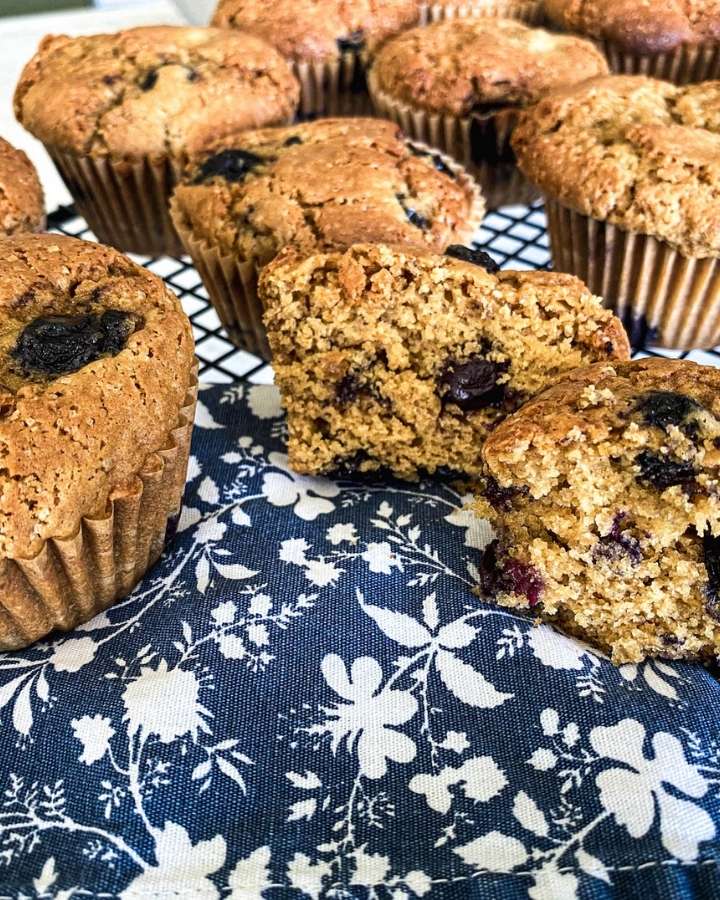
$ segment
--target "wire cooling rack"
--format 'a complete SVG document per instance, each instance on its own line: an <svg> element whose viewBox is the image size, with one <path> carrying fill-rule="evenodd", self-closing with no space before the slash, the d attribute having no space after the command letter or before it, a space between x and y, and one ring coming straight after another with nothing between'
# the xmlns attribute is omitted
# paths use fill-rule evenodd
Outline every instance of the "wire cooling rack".
<svg viewBox="0 0 720 900"><path fill-rule="evenodd" d="M200 380L206 383L227 383L245 380L255 383L272 383L273 375L270 366L258 357L236 348L230 341L209 301L207 293L198 274L187 257L144 257L131 254L132 258L163 279L180 298L183 306L192 323L200 369ZM474 244L492 255L503 268L526 269L547 268L551 263L545 213L540 203L530 206L507 206L488 213L475 237ZM48 227L51 231L88 240L96 240L87 224L71 206L62 206L49 216ZM702 364L720 367L720 346L710 350L678 351L637 345L634 357L657 356L689 359Z"/></svg>

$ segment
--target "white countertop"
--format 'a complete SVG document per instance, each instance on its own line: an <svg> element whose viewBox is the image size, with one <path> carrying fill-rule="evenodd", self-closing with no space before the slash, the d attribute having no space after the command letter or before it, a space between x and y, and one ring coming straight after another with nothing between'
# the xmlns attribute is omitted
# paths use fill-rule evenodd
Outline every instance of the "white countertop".
<svg viewBox="0 0 720 900"><path fill-rule="evenodd" d="M0 19L0 136L26 151L37 167L45 190L47 210L51 211L59 205L70 201L70 196L41 144L29 135L15 120L12 105L14 88L24 64L33 54L41 38L48 33L77 34L112 31L144 24L183 24L184 20L177 8L170 0L150 0L139 8L71 11Z"/></svg>

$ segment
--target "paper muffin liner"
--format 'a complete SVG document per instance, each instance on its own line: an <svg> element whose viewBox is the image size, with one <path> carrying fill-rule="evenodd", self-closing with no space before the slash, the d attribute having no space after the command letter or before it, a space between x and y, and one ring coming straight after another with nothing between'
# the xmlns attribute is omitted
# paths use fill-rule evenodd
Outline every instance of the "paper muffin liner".
<svg viewBox="0 0 720 900"><path fill-rule="evenodd" d="M122 251L146 255L181 255L182 246L172 224L168 210L169 198L180 175L181 163L165 158L156 161L149 158L134 162L118 162L102 157L91 157L65 153L46 147L73 198L78 211L86 220L100 242L114 247Z"/></svg>
<svg viewBox="0 0 720 900"><path fill-rule="evenodd" d="M571 210L554 201L546 200L546 208L554 269L579 276L594 294L599 295L623 322L634 345L648 344L677 349L710 348L720 343L720 260L713 258L687 258L667 244L651 236L624 231L609 223L596 220Z"/></svg>
<svg viewBox="0 0 720 900"><path fill-rule="evenodd" d="M470 2L448 3L439 3L425 2L421 4L421 23L426 24L457 18L486 17L514 19L533 26L541 25L544 20L543 6L541 0L470 0Z"/></svg>
<svg viewBox="0 0 720 900"><path fill-rule="evenodd" d="M268 361L271 353L263 320L264 308L258 293L258 281L260 269L255 263L239 260L236 256L221 253L219 249L193 234L179 208L177 201L174 197L170 205L171 214L178 233L207 290L210 300L231 340L235 345ZM470 243L485 214L485 201L474 179L453 160L441 153L442 160L452 171L471 202L466 224L453 240L458 243ZM437 151L418 142L418 149L432 153Z"/></svg>
<svg viewBox="0 0 720 900"><path fill-rule="evenodd" d="M338 59L327 61L305 62L294 62L293 71L301 86L299 113L303 118L311 118L319 116L362 116L373 115L373 106L368 93L366 77L366 58L364 53L347 52L341 54Z"/></svg>
<svg viewBox="0 0 720 900"><path fill-rule="evenodd" d="M158 560L163 550L168 529L179 512L183 496L198 387L196 366L177 423L161 447L149 454L132 484L116 491L110 497L107 511L100 516L83 518L75 534L67 537L48 539L34 558L0 560L0 584L6 588L0 598L0 650L17 649L28 646L54 630L67 631L89 620L131 592L145 574Z"/></svg>
<svg viewBox="0 0 720 900"><path fill-rule="evenodd" d="M539 191L525 179L516 164L510 141L518 118L518 110L514 108L503 109L492 115L462 117L419 110L395 98L380 88L376 74L371 69L368 80L370 94L377 113L381 116L395 121L412 140L435 147L456 160L476 178L482 189L490 209L509 204L528 204L539 198Z"/></svg>
<svg viewBox="0 0 720 900"><path fill-rule="evenodd" d="M663 53L644 55L626 51L612 41L600 41L599 46L606 57L611 70L614 74L644 75L682 85L720 78L720 43L684 44L674 50Z"/></svg>

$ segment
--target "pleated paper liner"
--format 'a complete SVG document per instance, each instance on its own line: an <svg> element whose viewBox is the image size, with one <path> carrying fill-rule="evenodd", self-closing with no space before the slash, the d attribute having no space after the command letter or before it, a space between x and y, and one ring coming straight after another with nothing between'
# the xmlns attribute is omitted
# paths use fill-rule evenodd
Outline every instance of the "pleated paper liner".
<svg viewBox="0 0 720 900"><path fill-rule="evenodd" d="M583 280L594 294L599 295L624 323L634 345L648 343L675 349L710 348L720 343L720 260L713 258L694 259L685 257L665 243L651 236L626 232L608 223L595 220L548 200L546 208L554 269L570 273Z"/></svg>
<svg viewBox="0 0 720 900"><path fill-rule="evenodd" d="M606 57L611 70L614 74L644 75L682 85L720 78L720 43L684 44L672 51L650 55L644 55L625 51L612 41L600 41L599 46Z"/></svg>
<svg viewBox="0 0 720 900"><path fill-rule="evenodd" d="M421 8L421 23L431 23L458 18L483 17L503 18L514 19L533 26L540 26L544 20L543 6L541 0L475 0L475 2L455 3L422 3Z"/></svg>
<svg viewBox="0 0 720 900"><path fill-rule="evenodd" d="M180 209L177 200L172 198L170 208L175 226L208 292L209 298L231 340L235 345L268 361L271 355L263 320L264 309L258 293L259 269L255 263L243 261L232 255L223 254L216 248L193 234ZM453 171L458 182L471 200L470 211L462 231L455 236L451 242L470 243L484 216L485 206L483 198L473 178L451 159L443 154L439 154L443 162ZM434 149L418 143L416 148L422 153L435 153Z"/></svg>
<svg viewBox="0 0 720 900"><path fill-rule="evenodd" d="M297 62L293 64L293 71L301 86L301 95L299 112L303 117L310 118L318 116L363 116L372 115L373 107L368 92L365 72L366 68L365 55L360 52L344 52L336 60L311 62Z"/></svg>
<svg viewBox="0 0 720 900"><path fill-rule="evenodd" d="M371 68L368 79L369 89L377 113L382 117L395 121L412 140L436 147L459 163L477 179L484 193L488 207L492 209L507 204L528 204L539 198L538 190L526 180L516 165L510 141L519 114L515 108L500 109L492 114L461 117L418 110L394 98L379 87L377 76Z"/></svg>
<svg viewBox="0 0 720 900"><path fill-rule="evenodd" d="M38 554L30 559L0 560L0 650L18 649L29 645L55 630L67 631L87 621L131 592L162 554L169 525L179 512L183 496L197 396L197 366L176 426L170 433L164 445L149 455L133 483L111 495L108 512L101 516L83 518L76 533L67 537L47 540Z"/></svg>

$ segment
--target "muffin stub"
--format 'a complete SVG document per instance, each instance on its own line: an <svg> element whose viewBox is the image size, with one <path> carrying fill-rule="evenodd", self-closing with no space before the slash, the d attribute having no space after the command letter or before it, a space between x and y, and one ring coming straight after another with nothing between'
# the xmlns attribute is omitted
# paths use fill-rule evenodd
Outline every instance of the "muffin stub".
<svg viewBox="0 0 720 900"><path fill-rule="evenodd" d="M720 653L720 371L681 360L649 359L631 362L596 364L576 371L535 398L497 427L483 447L484 474L479 509L493 521L499 538L484 553L480 572L486 598L546 619L610 652L616 663L637 662L646 657L711 658Z"/></svg>
<svg viewBox="0 0 720 900"><path fill-rule="evenodd" d="M36 171L32 163L25 153L0 138L0 235L9 235L40 231L44 227L45 221L43 190Z"/></svg>
<svg viewBox="0 0 720 900"><path fill-rule="evenodd" d="M481 471L481 444L501 420L532 395L574 367L599 360L628 358L628 342L620 323L573 277L543 272L499 272L489 255L463 247L450 247L446 256L392 246L359 244L343 252L317 253L303 259L286 252L263 271L260 286L276 376L288 414L290 463L297 471L309 474L387 470L409 479L440 470L475 475Z"/></svg>

